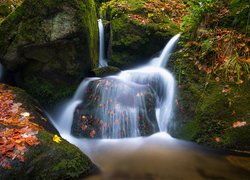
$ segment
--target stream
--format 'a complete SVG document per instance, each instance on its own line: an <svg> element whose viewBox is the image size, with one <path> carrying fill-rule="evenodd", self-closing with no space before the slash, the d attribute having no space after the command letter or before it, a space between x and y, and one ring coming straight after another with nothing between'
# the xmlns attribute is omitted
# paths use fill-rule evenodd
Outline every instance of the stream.
<svg viewBox="0 0 250 180"><path fill-rule="evenodd" d="M62 137L79 147L101 170L101 174L94 176L88 178L90 179L200 179L250 179L250 174L247 170L249 163L250 155L224 152L220 152L202 147L192 143L172 138L167 132L167 128L173 119L173 105L175 93L175 81L173 75L165 67L170 56L180 36L176 35L170 40L162 51L159 57L154 58L147 64L138 68L124 71L114 76L99 78L87 78L80 84L74 96L59 109L60 115L52 117L53 123L60 133ZM76 110L82 113L81 116L85 124L82 125L83 134L73 134L72 126L76 117ZM104 46L103 27L99 19L100 44L100 53L99 66L102 67L108 66L103 54ZM145 94L148 93L154 100L154 109L148 110L149 105L146 103L149 97ZM94 119L100 122L94 126L92 122L87 122ZM240 167L242 163L247 164L245 169ZM98 102L94 101L91 97L98 97ZM138 117L143 117L143 124L138 119ZM96 139L88 138L89 134ZM91 111L91 119L88 118ZM85 94L90 91L90 95ZM155 118L155 123L151 120ZM119 83L123 85L115 85Z"/></svg>

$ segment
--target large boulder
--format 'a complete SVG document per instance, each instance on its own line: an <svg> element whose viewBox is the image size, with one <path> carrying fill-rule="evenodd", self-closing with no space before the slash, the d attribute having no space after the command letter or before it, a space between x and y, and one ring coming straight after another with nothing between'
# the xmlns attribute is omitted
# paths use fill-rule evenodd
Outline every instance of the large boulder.
<svg viewBox="0 0 250 180"><path fill-rule="evenodd" d="M103 138L119 138L151 135L159 130L157 122L155 110L156 104L156 97L155 93L150 86L142 85L135 83L127 82L110 76L102 79L96 79L89 82L88 86L83 93L84 96L83 101L75 110L72 128L72 134L78 137Z"/></svg>
<svg viewBox="0 0 250 180"><path fill-rule="evenodd" d="M92 68L97 67L98 53L98 30L95 4L93 0L74 0L70 1L64 0L42 0L40 1L26 0L0 24L0 61L5 67L8 70L14 71L16 75L14 78L15 83L24 88L30 93L44 102L52 102L72 92L80 81L84 77L89 73Z"/></svg>
<svg viewBox="0 0 250 180"><path fill-rule="evenodd" d="M100 14L104 20L106 35L107 56L110 61L109 64L121 68L125 68L144 63L150 57L162 49L171 37L180 31L180 19L186 14L185 5L182 0L174 1L162 1L158 0L154 1L148 0L143 0L135 1L131 0L127 1L118 0L113 0L102 4L100 10Z"/></svg>
<svg viewBox="0 0 250 180"><path fill-rule="evenodd" d="M18 179L22 176L22 179L48 179L71 179L82 178L97 171L96 167L85 154L84 154L76 147L60 137L57 131L50 123L37 103L28 95L23 90L0 84L0 107L1 105L0 115L0 179Z"/></svg>

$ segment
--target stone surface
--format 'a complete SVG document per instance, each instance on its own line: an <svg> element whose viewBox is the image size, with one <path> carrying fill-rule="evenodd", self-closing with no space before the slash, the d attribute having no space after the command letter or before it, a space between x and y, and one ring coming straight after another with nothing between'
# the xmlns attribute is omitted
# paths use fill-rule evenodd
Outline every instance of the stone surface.
<svg viewBox="0 0 250 180"><path fill-rule="evenodd" d="M97 167L92 163L88 157L84 154L76 147L65 140L61 138L61 142L59 143L53 141L54 135L60 136L57 130L52 126L50 122L46 117L44 112L36 101L28 95L25 91L18 88L12 87L2 84L0 84L0 90L5 90L15 95L14 103L21 103L20 109L21 108L29 113L29 115L34 117L32 120L36 127L43 127L37 132L39 133L35 135L39 142L39 144L30 146L27 142L25 145L26 149L23 155L21 155L25 158L21 161L17 158L9 159L11 158L5 159L6 160L1 159L1 163L9 163L8 166L1 164L0 167L0 179L18 179L22 176L22 179L30 179L32 176L32 179L70 179L83 178L91 174L99 172L98 171ZM3 125L2 119L0 125L0 130L10 129L14 128L10 125ZM14 152L19 153L16 146ZM3 139L2 140L3 135L1 135L1 144ZM2 153L0 158L5 158L7 157L2 157ZM16 145L17 147L18 142L16 140ZM11 138L14 140L14 136ZM12 152L9 150L10 154Z"/></svg>
<svg viewBox="0 0 250 180"><path fill-rule="evenodd" d="M66 1L67 0L60 1L44 0L37 2L30 0L25 0L21 5L0 24L0 62L5 66L7 70L11 70L20 73L18 80L15 79L16 83L25 89L40 100L48 103L59 99L71 93L80 81L84 77L94 68L98 66L98 35L97 18L95 8L95 4L93 0L84 1L80 0ZM66 91L66 87L71 90Z"/></svg>
<svg viewBox="0 0 250 180"><path fill-rule="evenodd" d="M155 113L156 99L154 92L149 86L140 85L132 83L128 83L118 79L110 77L107 77L100 80L95 80L91 82L85 92L81 92L84 94L83 103L76 108L72 127L72 135L79 137L99 138L103 137L108 138L120 138L136 136L145 136L150 135L159 130Z"/></svg>

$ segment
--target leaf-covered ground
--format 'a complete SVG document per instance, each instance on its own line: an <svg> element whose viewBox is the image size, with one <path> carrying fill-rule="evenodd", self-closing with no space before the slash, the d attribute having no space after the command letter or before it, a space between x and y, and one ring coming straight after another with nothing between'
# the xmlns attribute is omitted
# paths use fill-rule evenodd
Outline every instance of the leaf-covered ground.
<svg viewBox="0 0 250 180"><path fill-rule="evenodd" d="M17 160L23 162L25 161L25 152L32 146L37 146L40 142L36 136L38 133L38 131L42 129L42 127L30 121L32 118L31 113L22 107L22 103L17 102L15 98L16 97L11 90L7 90L5 85L0 84L0 165L5 169L11 169L11 161Z"/></svg>

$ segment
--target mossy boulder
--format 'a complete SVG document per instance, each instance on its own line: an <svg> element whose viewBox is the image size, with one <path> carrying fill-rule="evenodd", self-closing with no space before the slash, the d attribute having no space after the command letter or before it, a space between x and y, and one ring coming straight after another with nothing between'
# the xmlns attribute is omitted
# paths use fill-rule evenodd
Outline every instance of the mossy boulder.
<svg viewBox="0 0 250 180"><path fill-rule="evenodd" d="M0 179L20 179L21 176L24 179L48 179L71 179L82 178L98 171L96 167L89 158L76 147L60 137L56 129L52 126L39 106L34 100L21 89L0 84L0 94L1 100L0 104L4 104L4 98L1 98L3 94L7 93L14 96L14 98L9 110L13 113L21 111L26 111L25 117L21 114L17 116L13 116L12 121L6 121L1 118L0 127L1 136L0 140L1 146L0 175ZM22 128L24 119L30 116L30 122L26 122L28 126ZM14 126L15 121L17 117L21 118L18 126ZM15 132L12 137L2 132L12 132L11 129ZM55 142L55 135L62 140L60 142ZM5 115L1 110L1 117ZM9 143L6 145L2 145L2 143ZM8 147L8 153L5 152Z"/></svg>
<svg viewBox="0 0 250 180"><path fill-rule="evenodd" d="M200 69L200 67L194 59L188 55L188 50L183 49L174 54L173 61L172 60L178 83L178 93L176 101L176 115L175 122L172 122L172 127L170 131L173 136L179 138L194 141L200 144L218 148L223 148L235 150L250 150L250 106L249 102L250 94L249 90L250 86L248 78L247 76L242 84L237 84L224 79L222 74L218 74L208 73Z"/></svg>
<svg viewBox="0 0 250 180"><path fill-rule="evenodd" d="M125 1L121 0L117 1L113 0L103 4L100 8L100 15L104 20L106 32L106 37L107 55L109 60L109 64L121 68L125 68L144 63L146 60L157 52L161 50L171 37L179 32L180 24L178 19L184 15L185 5L183 2L168 2L144 0L135 1L131 0ZM178 5L178 8L174 7ZM180 6L182 10L179 10ZM183 10L183 13L180 12Z"/></svg>
<svg viewBox="0 0 250 180"><path fill-rule="evenodd" d="M177 83L176 112L175 121L171 122L170 131L173 136L179 138L194 141L201 144L217 148L225 148L233 150L237 150L250 151L250 104L248 100L250 96L250 89L249 73L250 65L247 59L249 59L249 30L247 21L249 14L249 1L245 0L232 0L230 1L212 1L201 5L195 2L191 2L190 11L183 19L183 32L180 39L178 52L174 53L170 61L170 65L176 77ZM237 48L239 44L243 44L243 48Z"/></svg>
<svg viewBox="0 0 250 180"><path fill-rule="evenodd" d="M4 65L7 70L18 72L17 78L13 78L16 83L43 102L52 102L70 93L83 78L94 68L98 66L98 33L96 12L95 8L95 4L93 0L75 0L71 1L61 0L42 0L38 2L31 0L26 0L0 24L0 62ZM69 90L65 91L66 86Z"/></svg>

